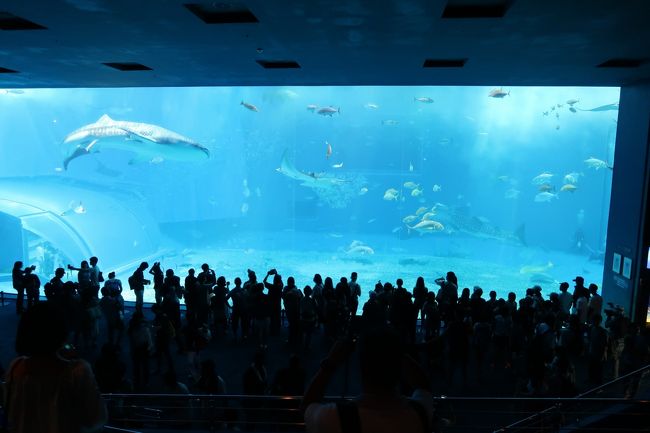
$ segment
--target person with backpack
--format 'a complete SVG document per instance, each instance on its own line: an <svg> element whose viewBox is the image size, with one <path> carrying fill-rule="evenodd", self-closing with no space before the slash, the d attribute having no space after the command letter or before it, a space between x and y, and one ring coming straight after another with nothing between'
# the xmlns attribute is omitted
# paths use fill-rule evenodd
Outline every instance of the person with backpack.
<svg viewBox="0 0 650 433"><path fill-rule="evenodd" d="M422 433L431 431L434 412L434 399L429 389L429 380L423 368L412 358L406 354L399 333L389 327L368 329L359 339L358 344L352 339L337 341L328 355L321 363L320 369L313 378L304 395L301 406L304 412L306 432L333 433L390 433L394 432L409 433ZM323 397L328 384L337 368L345 363L354 349L358 345L362 394L355 399L336 403L322 403ZM414 390L410 397L402 396L399 391L400 377L405 379L407 385Z"/></svg>
<svg viewBox="0 0 650 433"><path fill-rule="evenodd" d="M150 284L150 280L145 279L143 273L149 266L147 262L142 262L139 266L129 278L128 281L130 289L134 291L136 298L136 304L135 302L136 311L142 312L143 304L144 286Z"/></svg>

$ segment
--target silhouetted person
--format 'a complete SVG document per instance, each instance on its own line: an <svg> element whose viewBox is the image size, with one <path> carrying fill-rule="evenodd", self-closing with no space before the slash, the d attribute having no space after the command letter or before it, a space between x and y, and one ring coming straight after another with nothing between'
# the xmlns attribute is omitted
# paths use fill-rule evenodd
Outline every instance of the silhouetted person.
<svg viewBox="0 0 650 433"><path fill-rule="evenodd" d="M100 283L104 281L102 273L98 265L98 259L95 255L89 259L90 271L90 284L94 299L99 297Z"/></svg>
<svg viewBox="0 0 650 433"><path fill-rule="evenodd" d="M149 266L147 262L142 262L139 266L134 272L128 280L130 289L134 291L136 298L135 306L137 311L142 312L143 304L144 290L144 286L150 284L150 280L145 279L143 273Z"/></svg>
<svg viewBox="0 0 650 433"><path fill-rule="evenodd" d="M65 270L62 268L56 268L54 277L48 282L44 286L44 293L48 301L52 301L59 306L61 301L64 297L64 284L62 279L65 275Z"/></svg>
<svg viewBox="0 0 650 433"><path fill-rule="evenodd" d="M224 276L219 276L212 290L213 295L211 298L211 305L214 327L215 333L221 334L225 334L227 330L227 307L228 309L227 299L229 282L227 282Z"/></svg>
<svg viewBox="0 0 650 433"><path fill-rule="evenodd" d="M275 269L271 269L267 273L263 281L264 285L268 290L268 293L270 305L270 334L276 336L280 334L281 326L281 318L283 283L282 278ZM268 284L267 280L270 275L273 275L273 282Z"/></svg>
<svg viewBox="0 0 650 433"><path fill-rule="evenodd" d="M295 346L299 346L301 343L300 318L300 302L303 295L301 291L296 287L294 278L290 276L287 280L287 285L283 288L282 297L287 318L289 330L289 334L288 343Z"/></svg>
<svg viewBox="0 0 650 433"><path fill-rule="evenodd" d="M357 281L358 276L357 272L352 272L351 275L349 285L350 294L350 298L348 303L348 307L350 311L350 315L353 319L357 314L359 303L359 299L361 295L361 288Z"/></svg>
<svg viewBox="0 0 650 433"><path fill-rule="evenodd" d="M312 335L317 325L318 319L317 307L316 303L312 297L312 290L310 286L305 286L303 290L304 297L300 301L300 313L301 327L304 338L304 349L310 349Z"/></svg>
<svg viewBox="0 0 650 433"><path fill-rule="evenodd" d="M198 320L196 312L197 301L198 293L197 284L197 279L195 275L195 270L192 268L188 270L188 274L185 278L184 283L184 294L186 309L186 316L189 321L196 321Z"/></svg>
<svg viewBox="0 0 650 433"><path fill-rule="evenodd" d="M89 305L91 300L93 297L93 288L91 284L91 273L90 268L88 262L84 260L81 264L79 268L74 267L71 265L67 266L69 270L73 270L78 272L77 276L79 287L78 285L78 290L80 297L81 304L85 308Z"/></svg>
<svg viewBox="0 0 650 433"><path fill-rule="evenodd" d="M153 348L153 341L148 322L145 320L141 310L136 310L133 315L129 323L128 331L130 346L130 351L132 362L132 367L134 382L134 388L136 392L144 390L149 382L149 355Z"/></svg>
<svg viewBox="0 0 650 433"><path fill-rule="evenodd" d="M35 266L25 268L23 278L23 283L27 297L27 308L29 309L39 301L40 293L40 288L41 284L40 280L37 275L33 271L35 270Z"/></svg>
<svg viewBox="0 0 650 433"><path fill-rule="evenodd" d="M23 265L23 261L16 261L12 269L12 280L13 288L17 291L16 308L16 313L21 314L24 309L24 302L25 290L23 280L24 274Z"/></svg>
<svg viewBox="0 0 650 433"><path fill-rule="evenodd" d="M347 359L354 348L352 343L338 341L327 356L321 363L321 368L312 380L304 396L302 404L307 432L317 432L321 433L355 431L363 433L404 432L430 432L433 414L433 397L428 390L429 386L428 379L423 369L410 357L405 355L403 345L398 333L385 327L364 332L358 342L360 373L362 394L351 402L329 403L322 403L323 398L327 385L336 369ZM401 377L404 377L407 386L414 390L409 399L401 395L398 389Z"/></svg>
<svg viewBox="0 0 650 433"><path fill-rule="evenodd" d="M234 281L235 287L228 292L227 299L232 299L231 327L232 325L233 338L237 341L237 331L239 327L241 327L242 333L242 338L248 338L250 319L248 301L248 294L241 286L242 282L240 278L236 277Z"/></svg>
<svg viewBox="0 0 650 433"><path fill-rule="evenodd" d="M63 346L67 334L64 319L58 310L48 302L41 302L25 313L19 322L16 339L16 351L21 355L12 362L6 374L6 402L4 406L7 413L8 431L12 433L74 432L93 431L102 427L107 420L106 407L101 398L91 367L85 361L78 359L67 359L61 356L60 350Z"/></svg>
<svg viewBox="0 0 650 433"><path fill-rule="evenodd" d="M153 287L155 296L155 300L156 304L161 304L163 296L163 292L164 274L161 268L160 262L155 262L151 267L148 272L153 276Z"/></svg>

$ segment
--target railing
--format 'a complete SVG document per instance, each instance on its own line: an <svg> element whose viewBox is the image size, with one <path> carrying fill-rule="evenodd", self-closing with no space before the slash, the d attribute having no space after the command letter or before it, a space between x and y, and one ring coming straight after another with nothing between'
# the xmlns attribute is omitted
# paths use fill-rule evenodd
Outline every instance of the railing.
<svg viewBox="0 0 650 433"><path fill-rule="evenodd" d="M258 430L284 432L304 431L304 423L299 406L301 397L248 396L234 395L189 395L167 394L104 394L110 416L109 425L120 428L140 430L161 429L178 429L200 431L215 431L227 429Z"/></svg>
<svg viewBox="0 0 650 433"><path fill-rule="evenodd" d="M197 432L241 430L272 432L301 432L305 430L302 415L298 408L301 397L242 396L238 395L126 395L110 394L104 396L109 407L110 425L139 432L180 429ZM650 401L618 398L596 397L579 399L573 398L449 398L436 398L436 417L434 430L446 433L533 432L560 431L560 427L570 425L572 430L582 431L579 426L591 425L605 415L616 424L616 428L600 427L599 431L623 432L628 431L640 431L629 426L647 426L650 415ZM523 417L527 420L536 419L536 423L520 421L495 431L495 427ZM550 407L555 410L543 410L544 415L539 414L541 409ZM326 401L336 401L340 398L329 397ZM624 416L625 422L620 421L616 416ZM576 419L583 420L582 424L576 423Z"/></svg>
<svg viewBox="0 0 650 433"><path fill-rule="evenodd" d="M569 399L552 399L546 407L534 413L495 431L495 433L548 432L557 432L564 428L576 431L582 431L591 424L603 424L603 419L609 417L608 423L618 425L612 430L622 432L635 425L647 425L640 419L650 414L649 408L650 401L645 399L650 396L650 364L641 368L609 382ZM624 413L624 423L615 420ZM598 431L607 431L606 427L602 426ZM640 407L643 411L636 411Z"/></svg>

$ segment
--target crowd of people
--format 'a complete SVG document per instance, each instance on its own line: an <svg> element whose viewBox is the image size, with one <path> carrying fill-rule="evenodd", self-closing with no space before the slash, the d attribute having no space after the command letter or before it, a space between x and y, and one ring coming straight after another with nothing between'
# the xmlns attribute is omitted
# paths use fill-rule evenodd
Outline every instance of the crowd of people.
<svg viewBox="0 0 650 433"><path fill-rule="evenodd" d="M235 277L233 285L204 263L198 274L191 268L182 282L172 269L163 270L161 263L141 263L123 286L112 271L105 280L94 256L77 267L67 266L77 272L77 281L62 281L66 270L60 267L43 287L47 302L65 318L67 341L84 350L94 351L99 342L104 342L93 368L101 392L150 391L150 374L161 374L164 393L227 393L227 380L217 374L214 360L202 358L201 353L216 340L228 338L234 343L255 346L253 362L242 371L242 389L245 394L301 395L305 389L305 374L299 355L325 353L313 344L317 340L328 346L340 341L355 341L360 336L389 325L411 360L424 367L429 383L424 387L443 392L456 383L464 390L470 380L480 383L493 372L510 372L516 395L571 397L586 386L593 386L647 364L649 339L644 327L631 324L620 307L612 305L605 309L596 284L585 285L583 277L575 276L573 292L566 281L544 298L541 286L530 287L520 300L512 292L501 298L492 290L485 299L482 287L462 288L454 272L435 280L435 288L428 288L422 276L409 291L401 281L378 283L368 293L368 300L360 306L361 289L355 273L337 280L317 274L301 290L292 276L285 279L274 269L268 270L260 282L255 271L248 269L245 281ZM40 281L32 267L16 261L13 271L13 284L18 293L16 308L18 313L35 308L39 301ZM281 336L292 357L287 365L270 380L265 364L270 338ZM179 380L179 369L171 347L188 356L188 385ZM134 312L125 309L123 290L133 290L136 299ZM155 299L150 312L144 308L144 290L153 290ZM124 338L131 361L130 369L122 360L120 352ZM577 369L584 369L585 383L577 383ZM310 412L312 419L318 418L316 410Z"/></svg>

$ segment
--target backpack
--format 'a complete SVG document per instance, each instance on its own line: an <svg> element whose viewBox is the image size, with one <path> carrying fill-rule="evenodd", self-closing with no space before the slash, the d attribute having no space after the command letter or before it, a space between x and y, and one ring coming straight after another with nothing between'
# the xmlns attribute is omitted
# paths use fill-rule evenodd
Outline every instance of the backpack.
<svg viewBox="0 0 650 433"><path fill-rule="evenodd" d="M131 275L128 279L128 283L130 290L134 290L135 282L135 280L134 275Z"/></svg>

